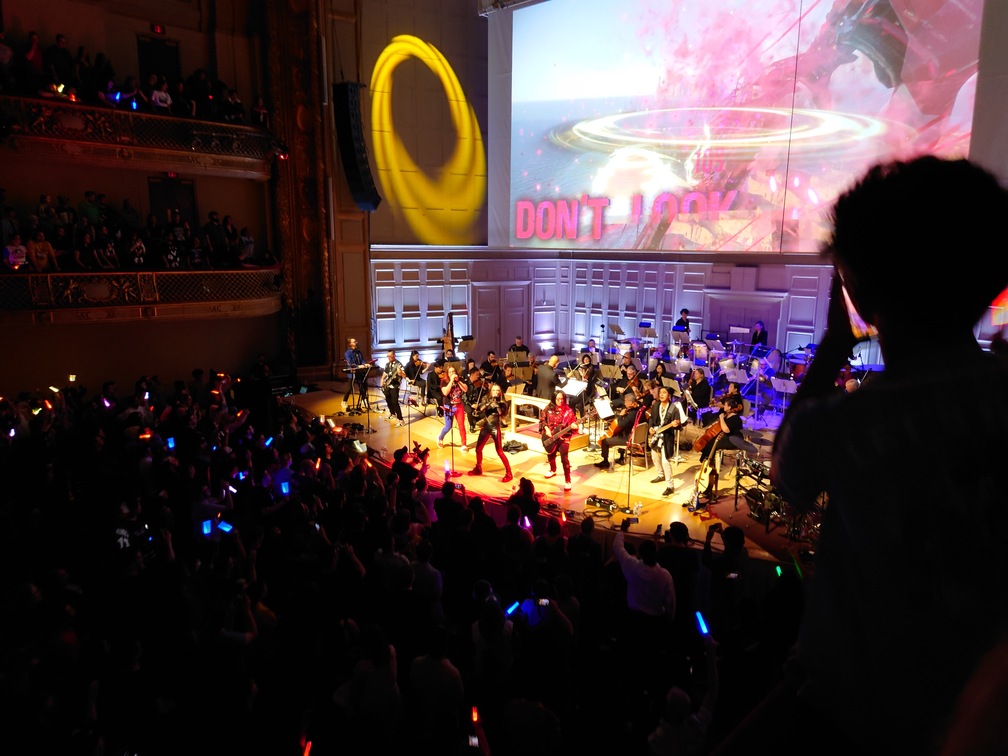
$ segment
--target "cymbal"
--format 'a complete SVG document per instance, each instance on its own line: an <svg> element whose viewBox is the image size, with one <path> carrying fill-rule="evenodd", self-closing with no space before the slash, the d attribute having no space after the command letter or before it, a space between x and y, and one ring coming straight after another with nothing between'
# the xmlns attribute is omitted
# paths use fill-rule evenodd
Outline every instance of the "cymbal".
<svg viewBox="0 0 1008 756"><path fill-rule="evenodd" d="M773 440L765 438L761 436L750 436L749 439L752 443L758 446L772 446Z"/></svg>
<svg viewBox="0 0 1008 756"><path fill-rule="evenodd" d="M731 442L736 448L751 454L757 454L758 450L756 446L742 438L735 435L729 437Z"/></svg>

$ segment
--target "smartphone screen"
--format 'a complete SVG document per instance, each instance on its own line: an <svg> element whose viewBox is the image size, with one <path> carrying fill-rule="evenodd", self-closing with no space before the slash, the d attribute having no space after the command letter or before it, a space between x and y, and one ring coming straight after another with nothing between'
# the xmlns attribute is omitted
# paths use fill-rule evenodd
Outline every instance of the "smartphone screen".
<svg viewBox="0 0 1008 756"><path fill-rule="evenodd" d="M875 327L866 323L857 311L850 298L845 286L842 289L844 301L853 335L858 338L874 337L878 333Z"/></svg>

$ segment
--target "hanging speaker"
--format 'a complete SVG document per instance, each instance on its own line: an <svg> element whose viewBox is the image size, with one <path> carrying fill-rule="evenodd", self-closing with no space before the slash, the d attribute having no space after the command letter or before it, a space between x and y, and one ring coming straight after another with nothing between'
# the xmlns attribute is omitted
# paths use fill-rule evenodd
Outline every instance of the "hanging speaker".
<svg viewBox="0 0 1008 756"><path fill-rule="evenodd" d="M371 175L360 109L360 92L364 85L354 82L343 82L334 85L333 108L336 132L343 169L354 201L361 210L372 212L376 210L381 201Z"/></svg>

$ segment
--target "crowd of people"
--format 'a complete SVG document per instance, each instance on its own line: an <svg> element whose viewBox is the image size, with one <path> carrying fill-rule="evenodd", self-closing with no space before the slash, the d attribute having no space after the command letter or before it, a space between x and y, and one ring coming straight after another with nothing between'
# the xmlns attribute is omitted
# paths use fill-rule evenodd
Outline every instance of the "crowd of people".
<svg viewBox="0 0 1008 756"><path fill-rule="evenodd" d="M427 450L402 448L383 460L352 428L314 418L270 391L270 362L262 356L244 376L199 369L167 386L156 376L143 376L125 390L108 381L93 393L74 383L43 397L25 394L0 400L0 463L6 472L3 499L2 704L19 736L61 753L249 752L300 753L310 739L313 753L398 753L407 743L419 753L468 753L470 735L497 754L594 752L600 742L623 753L648 753L648 738L663 743L703 706L703 730L723 728L773 674L794 631L743 594L747 563L741 529L713 530L702 548L679 523L661 537L621 540L616 555L604 556L594 518L565 523L526 477L517 482L510 499L492 502L468 495L462 486L430 474ZM802 601L797 575L791 570L765 600L787 605ZM639 603L649 580L667 571L676 588L658 600ZM691 617L698 608L708 617L713 637L701 636ZM613 726L597 732L599 705L613 718ZM641 624L656 633L655 644L638 642Z"/></svg>
<svg viewBox="0 0 1008 756"><path fill-rule="evenodd" d="M66 36L59 32L47 46L36 31L30 31L18 50L12 47L0 31L0 92L33 97L56 96L84 103L140 112L250 125L269 130L272 118L262 95L256 95L248 109L235 88L211 76L205 68L196 69L189 77L173 79L165 72L150 72L142 82L136 75L117 73L110 58L104 52L98 52L93 59L87 45L79 44L74 54Z"/></svg>
<svg viewBox="0 0 1008 756"><path fill-rule="evenodd" d="M3 201L4 216L0 222L4 272L40 273L115 270L199 270L270 266L277 263L270 251L257 241L248 226L238 227L231 216L210 211L204 224L191 224L178 209L170 210L164 220L152 212L144 219L131 201L125 197L120 207L113 206L106 194L88 190L76 206L68 196L59 195L54 203L51 195L40 195L37 207L20 209Z"/></svg>

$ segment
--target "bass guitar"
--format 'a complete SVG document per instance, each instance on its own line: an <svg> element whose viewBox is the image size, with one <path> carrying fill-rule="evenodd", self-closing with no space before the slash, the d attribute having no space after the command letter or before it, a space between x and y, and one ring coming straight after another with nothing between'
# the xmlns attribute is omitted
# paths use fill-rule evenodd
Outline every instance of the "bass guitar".
<svg viewBox="0 0 1008 756"><path fill-rule="evenodd" d="M708 443L712 441L722 432L720 419L715 422L700 436L694 442L692 448L694 452L700 452Z"/></svg>
<svg viewBox="0 0 1008 756"><path fill-rule="evenodd" d="M553 453L558 445L563 441L565 436L576 426L580 423L589 421L595 414L594 408L580 419L555 431L552 435L548 435L545 428L541 433L541 440L543 447L547 454Z"/></svg>

